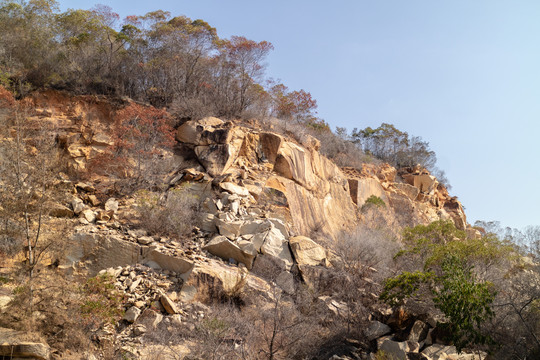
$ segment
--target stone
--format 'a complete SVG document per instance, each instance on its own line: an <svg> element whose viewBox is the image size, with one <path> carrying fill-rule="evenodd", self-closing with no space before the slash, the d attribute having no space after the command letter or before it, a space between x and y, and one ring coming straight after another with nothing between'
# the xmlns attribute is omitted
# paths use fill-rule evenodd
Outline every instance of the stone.
<svg viewBox="0 0 540 360"><path fill-rule="evenodd" d="M95 222L96 218L96 213L90 209L86 209L81 212L80 216L84 219L90 223L91 223Z"/></svg>
<svg viewBox="0 0 540 360"><path fill-rule="evenodd" d="M52 202L46 202L44 206L47 210L50 216L62 218L67 217L72 217L73 215L73 211L67 207L61 204Z"/></svg>
<svg viewBox="0 0 540 360"><path fill-rule="evenodd" d="M95 195L88 195L88 199L89 201L92 205L93 206L99 206L101 203L97 198Z"/></svg>
<svg viewBox="0 0 540 360"><path fill-rule="evenodd" d="M287 241L280 231L273 227L268 231L260 250L264 254L273 256L280 260L283 264L284 268L288 270L292 266L293 262L292 256L289 250L288 242Z"/></svg>
<svg viewBox="0 0 540 360"><path fill-rule="evenodd" d="M218 231L216 224L217 219L214 214L208 213L205 213L201 214L201 230L212 233L214 233Z"/></svg>
<svg viewBox="0 0 540 360"><path fill-rule="evenodd" d="M194 286L184 284L181 289L179 297L180 297L181 302L190 302L194 300L195 296L197 293L197 288Z"/></svg>
<svg viewBox="0 0 540 360"><path fill-rule="evenodd" d="M226 221L219 219L216 222L216 224L220 234L232 240L236 239L240 234L240 232L241 228L244 223L243 221Z"/></svg>
<svg viewBox="0 0 540 360"><path fill-rule="evenodd" d="M375 196L381 198L388 205L388 199L384 190L380 183L377 179L369 178L362 178L360 179L348 179L349 188L351 197L353 202L360 208L364 205L366 200L371 196Z"/></svg>
<svg viewBox="0 0 540 360"><path fill-rule="evenodd" d="M406 183L394 183L394 186L411 200L413 200L413 201L417 199L419 194L420 194L420 190L416 187L408 184Z"/></svg>
<svg viewBox="0 0 540 360"><path fill-rule="evenodd" d="M205 212L215 216L218 212L219 210L215 202L210 198L208 198L204 200L202 204L202 210L205 211Z"/></svg>
<svg viewBox="0 0 540 360"><path fill-rule="evenodd" d="M146 333L147 331L147 327L142 324L138 324L134 326L133 330L133 334L136 336L140 336Z"/></svg>
<svg viewBox="0 0 540 360"><path fill-rule="evenodd" d="M248 190L244 187L235 184L230 182L223 182L219 184L219 185L221 189L230 193L230 194L234 194L239 196L242 197L246 197L250 196L250 194Z"/></svg>
<svg viewBox="0 0 540 360"><path fill-rule="evenodd" d="M84 210L86 206L83 201L79 198L75 197L72 201L71 204L73 211L76 215L78 215Z"/></svg>
<svg viewBox="0 0 540 360"><path fill-rule="evenodd" d="M371 321L367 328L364 330L364 334L367 338L370 341L390 333L391 332L391 328L387 325L378 321Z"/></svg>
<svg viewBox="0 0 540 360"><path fill-rule="evenodd" d="M175 303L166 295L164 294L162 294L160 298L160 302L165 310L168 314L174 314L178 313L178 310Z"/></svg>
<svg viewBox="0 0 540 360"><path fill-rule="evenodd" d="M289 239L289 243L295 259L299 265L310 265L314 266L324 264L326 259L326 251L323 247L319 245L309 238L304 236L296 236Z"/></svg>
<svg viewBox="0 0 540 360"><path fill-rule="evenodd" d="M243 133L239 132L235 132L236 135L232 137L228 143L213 143L209 145L205 145L195 146L194 150L197 157L202 166L203 166L210 176L215 177L222 175L229 169L236 159L240 151L243 140Z"/></svg>
<svg viewBox="0 0 540 360"><path fill-rule="evenodd" d="M181 125L177 130L176 135L176 139L181 142L196 145L201 145L201 139L203 132L212 131L215 127L219 127L225 123L221 120L214 117L208 117L195 121L189 121ZM205 146L209 143L204 142Z"/></svg>
<svg viewBox="0 0 540 360"><path fill-rule="evenodd" d="M152 330L156 329L163 319L163 315L149 308L146 308L142 313L137 320L138 325L139 324L143 324L147 329L151 329Z"/></svg>
<svg viewBox="0 0 540 360"><path fill-rule="evenodd" d="M407 339L411 341L421 342L421 341L425 340L426 337L429 329L429 326L425 323L419 320L416 320L413 325L413 326L410 331L409 335Z"/></svg>
<svg viewBox="0 0 540 360"><path fill-rule="evenodd" d="M141 313L141 310L135 306L131 306L125 313L123 319L130 323L131 323L135 322Z"/></svg>
<svg viewBox="0 0 540 360"><path fill-rule="evenodd" d="M406 352L404 348L404 344L395 341L389 340L385 340L381 345L379 349L379 350L383 351L390 357L394 360L408 360L408 358Z"/></svg>
<svg viewBox="0 0 540 360"><path fill-rule="evenodd" d="M0 328L0 358L5 359L18 359L27 358L41 360L50 360L50 347L46 344L42 343L30 342L23 340L25 333L6 328Z"/></svg>
<svg viewBox="0 0 540 360"><path fill-rule="evenodd" d="M433 345L426 347L421 353L434 360L444 360L446 359L448 355L457 355L457 350L455 346L450 346L439 344L433 344Z"/></svg>
<svg viewBox="0 0 540 360"><path fill-rule="evenodd" d="M244 235L255 234L261 233L267 231L272 227L272 223L266 220L261 220L258 219L254 220L249 220L244 222L241 227L239 231L240 236Z"/></svg>
<svg viewBox="0 0 540 360"><path fill-rule="evenodd" d="M147 245L152 243L154 240L152 237L148 236L142 236L137 239L137 242L143 245Z"/></svg>
<svg viewBox="0 0 540 360"><path fill-rule="evenodd" d="M267 132L260 133L260 140L262 156L262 161L267 160L270 164L274 164L277 156L278 150L280 149L281 145L284 141L281 136L276 134Z"/></svg>
<svg viewBox="0 0 540 360"><path fill-rule="evenodd" d="M250 252L243 251L240 247L233 243L223 236L216 236L203 248L212 254L221 258L226 261L233 259L238 262L243 264L249 269L251 269L255 255Z"/></svg>
<svg viewBox="0 0 540 360"><path fill-rule="evenodd" d="M118 201L114 198L109 198L106 202L104 207L106 211L108 211L117 212L118 210L119 205Z"/></svg>

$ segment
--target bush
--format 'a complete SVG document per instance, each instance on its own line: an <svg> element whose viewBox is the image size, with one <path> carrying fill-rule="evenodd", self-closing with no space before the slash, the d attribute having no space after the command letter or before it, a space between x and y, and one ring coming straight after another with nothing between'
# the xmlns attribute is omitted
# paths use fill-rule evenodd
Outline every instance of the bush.
<svg viewBox="0 0 540 360"><path fill-rule="evenodd" d="M382 208L386 207L386 205L384 201L379 197L374 195L370 195L372 196L368 197L362 207L362 211L363 211L369 207L372 206Z"/></svg>
<svg viewBox="0 0 540 360"><path fill-rule="evenodd" d="M139 191L137 195L139 216L141 222L141 226L147 230L151 234L158 235L173 236L177 238L181 238L187 235L192 231L193 227L198 225L200 221L199 216L199 198L195 195L191 194L188 190L182 188L170 190L166 193L164 198L160 198L158 194L147 191Z"/></svg>
<svg viewBox="0 0 540 360"><path fill-rule="evenodd" d="M123 306L124 297L115 289L112 276L105 274L88 279L82 288L85 298L80 309L84 319L87 321L87 325L91 328L99 327L103 324L116 324L123 316Z"/></svg>

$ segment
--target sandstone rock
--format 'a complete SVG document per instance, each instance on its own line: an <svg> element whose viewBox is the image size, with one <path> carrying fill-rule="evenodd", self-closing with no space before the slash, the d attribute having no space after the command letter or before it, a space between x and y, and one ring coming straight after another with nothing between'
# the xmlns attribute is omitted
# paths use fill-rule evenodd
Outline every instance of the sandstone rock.
<svg viewBox="0 0 540 360"><path fill-rule="evenodd" d="M86 209L81 212L81 217L83 218L90 223L93 223L96 219L96 213L93 211L89 209Z"/></svg>
<svg viewBox="0 0 540 360"><path fill-rule="evenodd" d="M391 328L385 324L382 323L378 321L372 321L368 326L368 328L364 330L364 334L370 341L390 333L391 332Z"/></svg>
<svg viewBox="0 0 540 360"><path fill-rule="evenodd" d="M219 185L221 189L228 192L232 194L235 194L241 197L247 197L250 195L248 190L247 189L243 187L230 182L223 182L219 184Z"/></svg>
<svg viewBox="0 0 540 360"><path fill-rule="evenodd" d="M326 259L326 252L324 248L316 243L308 237L302 236L298 236L289 238L289 243L295 259L299 265L311 265L315 266L317 265L324 264Z"/></svg>
<svg viewBox="0 0 540 360"><path fill-rule="evenodd" d="M269 163L274 164L277 156L278 151L284 141L282 137L276 134L264 132L260 134L260 140L263 158L263 160L267 160Z"/></svg>
<svg viewBox="0 0 540 360"><path fill-rule="evenodd" d="M123 319L130 323L131 323L135 322L141 313L141 310L138 308L134 306L131 306L125 313Z"/></svg>
<svg viewBox="0 0 540 360"><path fill-rule="evenodd" d="M422 354L423 354L434 360L445 360L447 357L447 355L457 355L457 351L455 346L449 346L438 344L434 344L430 346L425 348L422 352Z"/></svg>
<svg viewBox="0 0 540 360"><path fill-rule="evenodd" d="M92 205L93 206L99 206L101 203L97 198L95 195L88 195L88 199L89 201Z"/></svg>
<svg viewBox="0 0 540 360"><path fill-rule="evenodd" d="M177 131L176 135L176 139L181 142L195 145L199 145L201 140L201 136L203 132L211 130L215 127L223 125L224 123L223 121L217 118L213 117L207 117L197 121L189 121L180 126Z"/></svg>
<svg viewBox="0 0 540 360"><path fill-rule="evenodd" d="M394 186L400 191L404 194L410 199L414 201L415 200L416 200L420 192L420 191L417 187L404 183L394 183Z"/></svg>
<svg viewBox="0 0 540 360"><path fill-rule="evenodd" d="M214 233L218 231L216 224L217 220L213 214L208 213L204 214L205 213L201 214L201 230L206 231L212 233Z"/></svg>
<svg viewBox="0 0 540 360"><path fill-rule="evenodd" d="M103 211L98 211L96 215L96 219L102 221L109 221L113 218L114 212L112 211L105 211L101 210Z"/></svg>
<svg viewBox="0 0 540 360"><path fill-rule="evenodd" d="M166 312L170 314L174 314L178 313L178 310L175 303L166 295L164 294L160 297L160 301Z"/></svg>
<svg viewBox="0 0 540 360"><path fill-rule="evenodd" d="M249 269L251 269L255 256L249 253L244 251L235 244L230 241L224 236L216 236L203 248L212 254L221 258L227 261L232 258L233 259L240 263L243 263Z"/></svg>
<svg viewBox="0 0 540 360"><path fill-rule="evenodd" d="M416 320L412 327L408 337L408 340L413 341L420 342L424 340L426 338L429 327L427 324L419 320Z"/></svg>
<svg viewBox="0 0 540 360"><path fill-rule="evenodd" d="M83 201L80 198L74 197L71 203L73 211L76 215L79 215L85 208L86 207Z"/></svg>
<svg viewBox="0 0 540 360"><path fill-rule="evenodd" d="M283 262L284 268L288 270L292 266L293 262L286 238L282 234L280 231L273 227L268 231L260 251L264 254L273 256L279 259Z"/></svg>
<svg viewBox="0 0 540 360"><path fill-rule="evenodd" d="M114 212L118 211L119 204L117 200L114 198L109 198L106 202L104 207L106 211L110 211Z"/></svg>
<svg viewBox="0 0 540 360"><path fill-rule="evenodd" d="M65 217L72 217L73 215L73 211L67 207L61 204L52 202L48 202L44 204L45 210L46 208L50 216L62 218Z"/></svg>
<svg viewBox="0 0 540 360"><path fill-rule="evenodd" d="M349 187L352 200L357 206L359 209L364 205L366 200L371 196L376 196L380 198L388 205L388 199L386 193L378 180L371 178L364 178L360 179L348 179Z"/></svg>
<svg viewBox="0 0 540 360"><path fill-rule="evenodd" d="M147 245L152 243L154 240L152 237L148 236L142 236L137 239L137 242L143 245Z"/></svg>
<svg viewBox="0 0 540 360"><path fill-rule="evenodd" d="M381 345L379 349L383 351L394 360L408 360L407 354L406 353L404 344L390 340L385 340Z"/></svg>
<svg viewBox="0 0 540 360"><path fill-rule="evenodd" d="M272 223L270 221L257 219L255 220L249 220L243 223L240 228L239 231L239 236L243 235L256 234L261 233L267 231L272 227Z"/></svg>
<svg viewBox="0 0 540 360"><path fill-rule="evenodd" d="M242 221L226 221L219 219L216 222L216 224L220 234L232 240L236 239L240 234L240 231L244 222Z"/></svg>
<svg viewBox="0 0 540 360"><path fill-rule="evenodd" d="M80 189L86 192L95 192L95 188L91 185L87 183L81 182L79 182L75 184L75 187L78 189Z"/></svg>

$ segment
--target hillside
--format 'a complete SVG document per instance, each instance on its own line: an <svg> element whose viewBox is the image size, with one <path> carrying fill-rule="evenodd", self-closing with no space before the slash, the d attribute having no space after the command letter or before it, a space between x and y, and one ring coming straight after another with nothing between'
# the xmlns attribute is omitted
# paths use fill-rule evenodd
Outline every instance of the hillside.
<svg viewBox="0 0 540 360"><path fill-rule="evenodd" d="M168 112L125 98L78 96L52 90L33 93L18 102L4 93L2 120L2 224L0 316L1 356L74 359L188 359L357 359L485 359L487 354L504 359L509 354L532 354L538 334L538 264L482 230L469 226L461 203L423 167L396 168L379 162L341 168L320 153L321 142L307 131L285 134L277 119L225 120L211 117L173 122ZM455 316L416 282L416 295L401 287L395 297L388 279L421 272L420 254L433 254L426 263L434 293L449 295L451 304L464 304L477 323L468 328L454 323ZM463 289L443 291L450 282L445 261L458 253L467 264L458 284L469 284L484 297L478 311L476 298L462 298ZM393 258L399 250L414 255L408 259ZM511 326L512 337L504 332Z"/></svg>

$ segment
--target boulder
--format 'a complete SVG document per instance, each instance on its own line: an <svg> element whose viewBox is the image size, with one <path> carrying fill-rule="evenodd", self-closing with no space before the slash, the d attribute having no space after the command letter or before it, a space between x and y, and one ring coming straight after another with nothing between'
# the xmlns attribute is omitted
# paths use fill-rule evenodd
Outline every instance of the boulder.
<svg viewBox="0 0 540 360"><path fill-rule="evenodd" d="M315 265L325 264L326 256L326 250L321 246L309 238L304 236L296 236L289 239L289 243L295 259L299 265L310 265L317 266Z"/></svg>
<svg viewBox="0 0 540 360"><path fill-rule="evenodd" d="M244 223L244 222L239 220L235 221L228 221L220 219L216 219L216 224L220 234L232 240L236 239L240 234L241 233L241 229Z"/></svg>
<svg viewBox="0 0 540 360"><path fill-rule="evenodd" d="M216 127L223 125L224 123L223 121L217 118L213 117L207 117L200 120L194 121L189 121L180 126L177 130L176 139L180 142L186 143L188 144L199 145L201 140L201 136L204 131L210 131Z"/></svg>
<svg viewBox="0 0 540 360"><path fill-rule="evenodd" d="M164 294L162 294L160 298L160 302L165 310L168 314L174 314L178 313L178 310L175 303L166 295Z"/></svg>
<svg viewBox="0 0 540 360"><path fill-rule="evenodd" d="M367 328L364 330L364 334L369 341L373 340L390 333L391 332L391 328L387 325L378 321L371 321Z"/></svg>
<svg viewBox="0 0 540 360"><path fill-rule="evenodd" d="M135 322L141 313L141 310L135 306L131 306L125 313L123 319L130 323L131 323Z"/></svg>
<svg viewBox="0 0 540 360"><path fill-rule="evenodd" d="M105 210L108 211L117 212L118 210L119 205L118 201L114 198L109 198L106 202L104 208L105 206Z"/></svg>
<svg viewBox="0 0 540 360"><path fill-rule="evenodd" d="M364 205L366 200L371 196L376 196L380 198L388 205L388 199L384 190L380 183L377 179L369 178L362 178L360 179L356 178L354 179L348 179L350 194L353 202L360 208Z"/></svg>
<svg viewBox="0 0 540 360"><path fill-rule="evenodd" d="M407 339L411 341L419 342L423 341L426 337L429 329L429 326L425 323L419 320L416 320L413 325L413 326L410 331L409 335Z"/></svg>
<svg viewBox="0 0 540 360"><path fill-rule="evenodd" d="M249 269L251 269L255 255L252 254L250 250L249 252L244 251L238 246L230 241L224 236L216 236L203 248L212 254L221 258L226 261L233 259L240 263L243 263Z"/></svg>
<svg viewBox="0 0 540 360"><path fill-rule="evenodd" d="M78 215L84 210L86 206L83 201L79 198L75 197L72 201L71 204L73 211L76 215Z"/></svg>
<svg viewBox="0 0 540 360"><path fill-rule="evenodd" d="M439 344L433 344L433 345L426 347L421 353L434 360L442 360L446 359L448 355L457 355L457 351L455 346L450 346Z"/></svg>
<svg viewBox="0 0 540 360"><path fill-rule="evenodd" d="M219 184L219 185L221 189L230 193L233 194L237 195L241 197L249 197L250 195L249 191L245 188L243 187L230 182L223 182Z"/></svg>
<svg viewBox="0 0 540 360"><path fill-rule="evenodd" d="M420 191L417 187L410 185L406 183L394 183L394 185L398 190L404 194L411 200L416 200L420 192Z"/></svg>
<svg viewBox="0 0 540 360"><path fill-rule="evenodd" d="M403 343L390 340L386 340L380 345L379 349L387 354L391 359L396 360L408 360L406 352L406 345Z"/></svg>
<svg viewBox="0 0 540 360"><path fill-rule="evenodd" d="M33 342L29 342L23 339L25 338L25 334L8 328L0 328L0 358L4 359L21 359L25 358L41 360L46 360L50 359L50 347L46 344Z"/></svg>
<svg viewBox="0 0 540 360"><path fill-rule="evenodd" d="M273 256L280 260L283 264L284 268L288 270L293 265L293 261L291 253L290 254L288 243L286 239L279 230L274 227L272 227L267 233L260 251L264 254Z"/></svg>
<svg viewBox="0 0 540 360"><path fill-rule="evenodd" d="M90 223L93 223L96 219L96 213L90 209L86 209L81 212L80 216L84 219Z"/></svg>
<svg viewBox="0 0 540 360"><path fill-rule="evenodd" d="M65 217L72 217L73 215L73 211L67 207L61 204L52 202L48 202L44 205L47 210L50 216L62 218Z"/></svg>

